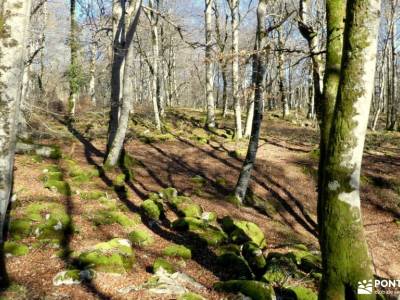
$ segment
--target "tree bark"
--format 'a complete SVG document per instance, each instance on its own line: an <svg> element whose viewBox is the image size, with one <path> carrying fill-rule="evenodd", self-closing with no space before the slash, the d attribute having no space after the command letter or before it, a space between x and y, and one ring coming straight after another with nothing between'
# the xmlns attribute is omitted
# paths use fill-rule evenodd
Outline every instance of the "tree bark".
<svg viewBox="0 0 400 300"><path fill-rule="evenodd" d="M235 122L235 135L236 139L242 139L242 128L241 111L241 107L239 93L239 10L240 0L230 0L229 4L231 12L231 19L232 41L232 93L234 106Z"/></svg>
<svg viewBox="0 0 400 300"><path fill-rule="evenodd" d="M349 0L347 4L342 67L336 104L334 112L332 125L327 152L324 181L322 186L318 219L320 226L320 242L323 264L323 277L320 290L319 299L329 300L352 299L358 299L357 291L358 281L373 280L373 272L363 228L360 204L360 175L363 150L373 89L377 49L377 35L379 26L380 0ZM367 295L362 299L375 299L375 295Z"/></svg>
<svg viewBox="0 0 400 300"><path fill-rule="evenodd" d="M115 167L117 164L121 154L129 121L129 117L132 107L133 97L130 83L133 64L133 50L132 40L137 27L140 15L142 1L137 0L136 3L130 3L131 8L128 14L128 16L131 21L127 32L126 39L127 54L126 55L124 67L123 90L122 104L118 126L115 137L113 141L106 159L106 165L110 167Z"/></svg>
<svg viewBox="0 0 400 300"><path fill-rule="evenodd" d="M206 85L206 95L207 109L207 113L206 128L215 128L215 115L214 90L214 73L213 54L212 27L212 11L214 0L205 0L205 38L206 46L205 53Z"/></svg>
<svg viewBox="0 0 400 300"><path fill-rule="evenodd" d="M261 125L263 117L263 92L266 73L266 58L267 54L266 49L267 34L264 22L267 14L267 0L260 0L257 9L257 30L255 48L253 59L253 66L252 81L254 89L254 113L252 130L246 157L241 170L238 181L235 188L234 195L239 204L243 204L245 199L247 190L257 154L259 139Z"/></svg>
<svg viewBox="0 0 400 300"><path fill-rule="evenodd" d="M69 79L70 93L68 101L68 115L70 118L74 118L76 107L77 95L79 87L77 80L78 64L77 60L78 50L77 32L76 11L76 0L70 0L70 62Z"/></svg>
<svg viewBox="0 0 400 300"><path fill-rule="evenodd" d="M2 1L0 7L1 18L0 29L1 34L0 37L0 244L3 244L3 233L6 214L9 203L12 187L14 156L16 146L17 120L21 100L22 84L25 56L27 35L27 26L29 21L31 2L28 0L15 0L11 1ZM5 278L0 278L0 281Z"/></svg>

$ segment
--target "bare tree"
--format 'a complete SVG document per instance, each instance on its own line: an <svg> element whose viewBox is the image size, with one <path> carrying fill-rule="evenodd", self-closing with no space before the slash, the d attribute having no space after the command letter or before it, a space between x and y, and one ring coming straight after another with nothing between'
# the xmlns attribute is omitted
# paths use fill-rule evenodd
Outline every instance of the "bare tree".
<svg viewBox="0 0 400 300"><path fill-rule="evenodd" d="M213 4L214 0L205 0L205 39L206 43L205 56L206 80L206 93L207 111L207 115L206 126L209 128L215 128L215 115L214 90L214 72L213 55L213 51L212 26L212 12Z"/></svg>

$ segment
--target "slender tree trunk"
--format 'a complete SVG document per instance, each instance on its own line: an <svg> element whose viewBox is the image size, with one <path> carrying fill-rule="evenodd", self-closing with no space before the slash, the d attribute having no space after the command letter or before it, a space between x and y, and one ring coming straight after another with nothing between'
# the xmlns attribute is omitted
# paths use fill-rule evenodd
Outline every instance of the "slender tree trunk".
<svg viewBox="0 0 400 300"><path fill-rule="evenodd" d="M230 0L229 4L231 12L231 19L232 41L232 92L234 105L235 123L235 135L236 139L242 139L242 128L241 111L241 107L239 93L239 10L240 0Z"/></svg>
<svg viewBox="0 0 400 300"><path fill-rule="evenodd" d="M30 14L31 1L27 0L16 0L12 1L2 1L0 4L0 16L1 20L0 29L1 33L0 40L0 244L2 248L4 226L6 214L12 190L14 156L16 143L17 125L17 118L21 101L22 85L26 46L27 34L27 26L29 22ZM0 274L0 286L5 280L5 274Z"/></svg>
<svg viewBox="0 0 400 300"><path fill-rule="evenodd" d="M254 114L254 97L253 95L249 98L247 110L246 123L244 136L247 138L251 136L252 127Z"/></svg>
<svg viewBox="0 0 400 300"><path fill-rule="evenodd" d="M298 24L300 32L307 41L311 57L312 67L313 89L314 87L313 95L314 99L313 100L317 117L320 123L322 122L322 104L321 100L322 96L323 79L322 72L323 74L322 58L319 49L319 36L317 30L313 26L311 20L313 6L310 0L300 0L299 7L299 19ZM338 0L339 4L340 4L341 0Z"/></svg>
<svg viewBox="0 0 400 300"><path fill-rule="evenodd" d="M70 59L69 82L70 89L70 93L68 101L68 115L70 118L74 118L76 107L77 95L79 87L77 80L78 64L77 60L78 50L77 32L76 11L76 0L70 0Z"/></svg>
<svg viewBox="0 0 400 300"><path fill-rule="evenodd" d="M285 84L284 61L285 62L284 52L283 51L279 51L278 56L278 65L279 87L279 91L281 99L282 110L282 114L284 119L290 115L286 89ZM279 49L283 49L284 46L282 38L282 31L280 27L278 30L278 39Z"/></svg>
<svg viewBox="0 0 400 300"><path fill-rule="evenodd" d="M206 92L207 114L206 127L211 128L215 128L215 115L214 90L214 73L213 54L212 27L212 9L214 5L214 0L205 0L205 39L206 43L205 56L206 82Z"/></svg>
<svg viewBox="0 0 400 300"><path fill-rule="evenodd" d="M108 153L115 137L118 126L119 112L119 108L121 100L122 86L122 74L125 55L124 51L125 43L125 0L113 0L112 7L112 19L113 41L113 60L111 74L111 91L110 108L109 119L108 134L107 149L106 153Z"/></svg>
<svg viewBox="0 0 400 300"><path fill-rule="evenodd" d="M160 112L162 108L159 106L161 105L159 95L160 90L159 89L159 44L158 33L157 18L154 12L152 10L150 13L151 26L152 34L151 32L152 42L152 57L153 55L152 64L152 77L151 81L152 89L152 98L153 106L155 121L156 128L161 131L161 122L160 117L161 113ZM155 9L156 7L153 0L149 0L149 4L150 8Z"/></svg>
<svg viewBox="0 0 400 300"><path fill-rule="evenodd" d="M136 3L131 3L128 15L129 16L130 24L126 36L126 44L127 50L124 67L123 94L121 111L117 131L106 160L106 165L114 168L117 164L122 150L129 121L129 117L132 107L133 98L131 86L129 83L133 66L133 47L132 40L137 27L140 15L142 1L137 0Z"/></svg>
<svg viewBox="0 0 400 300"><path fill-rule="evenodd" d="M97 50L96 43L93 38L90 45L90 74L89 89L89 93L91 100L92 105L96 107L96 76L95 78L96 72L96 60Z"/></svg>
<svg viewBox="0 0 400 300"><path fill-rule="evenodd" d="M253 71L252 78L253 86L255 90L254 95L254 113L252 131L248 147L247 154L240 173L239 178L234 191L235 197L239 204L243 204L244 202L251 175L254 165L257 153L259 140L260 131L263 115L263 91L266 72L266 58L267 54L265 51L266 42L267 38L267 34L264 22L265 22L267 10L267 0L260 0L257 9L257 29L255 49L253 57Z"/></svg>
<svg viewBox="0 0 400 300"><path fill-rule="evenodd" d="M377 35L379 26L380 0L348 0L347 4L342 67L337 98L329 140L327 151L324 181L322 186L318 219L320 226L320 245L322 253L323 267L323 277L320 289L319 298L324 300L359 299L357 293L358 281L373 280L373 272L363 228L360 204L360 175L363 150L373 89L377 49ZM366 296L361 299L375 299L375 295Z"/></svg>
<svg viewBox="0 0 400 300"><path fill-rule="evenodd" d="M222 100L223 104L223 111L222 115L224 119L225 118L227 114L228 108L228 90L227 85L228 83L226 65L223 63L221 63L221 69L223 84L223 95Z"/></svg>

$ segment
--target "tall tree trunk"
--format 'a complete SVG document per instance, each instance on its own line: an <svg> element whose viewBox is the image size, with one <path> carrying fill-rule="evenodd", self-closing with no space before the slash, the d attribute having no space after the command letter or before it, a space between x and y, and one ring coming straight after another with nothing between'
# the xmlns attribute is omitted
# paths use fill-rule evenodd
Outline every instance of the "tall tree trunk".
<svg viewBox="0 0 400 300"><path fill-rule="evenodd" d="M132 107L133 98L131 86L129 83L134 62L133 51L134 50L132 42L133 37L136 30L140 15L142 1L137 0L136 3L131 3L128 13L128 20L131 20L126 36L126 43L127 51L125 59L123 79L123 91L122 104L118 126L115 137L110 148L105 164L111 167L115 167L117 164L122 151L126 133L129 121L129 117Z"/></svg>
<svg viewBox="0 0 400 300"><path fill-rule="evenodd" d="M320 227L320 245L322 253L323 267L323 277L320 290L319 298L324 300L357 299L357 286L359 281L373 280L373 272L363 228L360 204L360 175L363 150L374 83L374 78L377 48L377 36L379 24L380 0L348 0L347 4L342 67L336 103L333 118L327 151L324 180L322 186L318 219ZM367 295L362 299L375 299L375 295ZM327 0L327 4L332 4L338 1Z"/></svg>
<svg viewBox="0 0 400 300"><path fill-rule="evenodd" d="M317 117L320 123L322 122L322 111L321 113L322 105L321 99L322 95L323 79L322 72L323 74L322 58L319 49L319 36L316 28L313 27L311 18L312 16L312 10L314 6L310 0L300 0L299 7L299 19L298 24L299 30L302 35L307 41L311 57L312 67L313 89L314 87L313 95L314 99L313 100ZM339 0L340 5L341 0Z"/></svg>
<svg viewBox="0 0 400 300"><path fill-rule="evenodd" d="M236 139L242 139L242 128L241 111L241 107L239 93L239 12L240 0L230 0L229 4L231 12L231 19L232 41L232 93L234 106L235 122L235 135Z"/></svg>
<svg viewBox="0 0 400 300"><path fill-rule="evenodd" d="M240 173L239 178L234 191L235 197L239 204L243 204L245 198L251 175L252 170L253 170L258 148L260 131L263 115L263 91L266 72L266 58L267 54L265 50L267 38L267 34L264 22L267 14L267 0L260 0L257 9L257 30L255 47L253 57L253 66L252 83L255 90L254 95L254 113L252 131L248 147L247 154Z"/></svg>
<svg viewBox="0 0 400 300"><path fill-rule="evenodd" d="M89 89L89 93L91 100L92 105L96 107L96 76L95 78L96 72L96 63L97 47L96 43L92 37L92 40L90 44L90 74Z"/></svg>
<svg viewBox="0 0 400 300"><path fill-rule="evenodd" d="M211 128L215 128L215 115L214 90L214 73L213 54L212 27L212 9L214 5L214 0L205 0L205 40L206 44L205 55L206 82L206 94L207 110L207 114L206 127Z"/></svg>
<svg viewBox="0 0 400 300"><path fill-rule="evenodd" d="M227 114L228 108L228 94L227 96L228 90L227 85L228 83L226 66L224 62L222 62L221 65L221 69L223 84L223 94L222 98L223 106L223 111L222 115L224 119L225 118Z"/></svg>
<svg viewBox="0 0 400 300"><path fill-rule="evenodd" d="M16 143L17 125L17 119L21 98L23 74L26 48L27 32L27 26L29 22L30 15L31 1L27 0L11 0L9 1L2 1L0 7L0 16L1 20L0 27L0 130L0 244L2 247L4 230L4 223L12 189L14 157ZM5 274L0 274L0 283L5 279Z"/></svg>
<svg viewBox="0 0 400 300"><path fill-rule="evenodd" d="M78 70L78 64L77 60L78 50L77 31L76 12L76 0L70 0L70 63L69 78L69 82L70 92L68 102L68 115L70 118L74 118L76 107L77 95L79 87L77 76Z"/></svg>
<svg viewBox="0 0 400 300"><path fill-rule="evenodd" d="M278 40L279 48L282 49L278 53L278 67L279 87L279 91L281 99L282 110L282 114L284 119L288 116L290 115L286 89L285 84L285 77L284 66L285 58L283 50L284 45L282 35L282 31L281 26L278 30Z"/></svg>
<svg viewBox="0 0 400 300"><path fill-rule="evenodd" d="M109 116L108 137L106 154L108 153L115 137L118 126L119 112L119 108L121 100L122 88L122 81L123 77L122 74L125 55L124 51L125 43L125 0L113 0L112 7L112 19L113 41L113 60L111 74L111 88L110 111Z"/></svg>
<svg viewBox="0 0 400 300"><path fill-rule="evenodd" d="M152 10L150 13L151 30L152 44L152 57L153 55L152 64L152 77L151 81L152 87L152 97L153 107L155 119L156 128L161 131L161 124L160 115L161 115L160 111L162 110L159 95L160 91L159 86L160 82L159 81L159 49L158 28L157 23L158 23L156 14ZM153 0L149 0L149 5L151 9L155 9L156 7Z"/></svg>
<svg viewBox="0 0 400 300"><path fill-rule="evenodd" d="M251 136L252 127L254 114L254 92L252 92L250 97L249 98L248 103L246 120L245 131L244 136L247 138Z"/></svg>

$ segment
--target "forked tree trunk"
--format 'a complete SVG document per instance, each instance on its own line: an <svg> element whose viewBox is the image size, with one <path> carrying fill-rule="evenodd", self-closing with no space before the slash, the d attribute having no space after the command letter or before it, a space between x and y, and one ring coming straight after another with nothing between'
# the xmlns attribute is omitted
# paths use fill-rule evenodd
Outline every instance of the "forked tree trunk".
<svg viewBox="0 0 400 300"><path fill-rule="evenodd" d="M133 37L136 30L140 15L142 1L138 0L135 3L131 3L130 12L129 10L128 16L131 21L126 35L126 47L128 47L125 59L123 79L123 91L122 104L118 126L115 137L110 148L105 164L110 167L115 167L117 164L121 154L129 121L129 116L132 108L133 96L131 86L129 82L131 79L131 74L134 61L133 52L134 48L132 42Z"/></svg>
<svg viewBox="0 0 400 300"><path fill-rule="evenodd" d="M215 128L215 115L214 90L214 74L213 53L212 28L213 30L212 19L212 12L213 4L214 0L205 0L205 40L206 44L205 55L206 82L206 94L207 112L206 127L211 128Z"/></svg>
<svg viewBox="0 0 400 300"><path fill-rule="evenodd" d="M377 44L377 35L379 26L380 0L348 0L347 4L342 67L336 104L333 119L326 159L324 181L322 186L318 219L320 226L320 242L323 264L323 277L320 290L319 298L326 300L359 299L357 292L358 281L373 280L373 270L364 233L360 203L360 175L364 144L374 83L374 76L376 64ZM365 295L362 299L375 299L376 295ZM327 0L333 4L338 1Z"/></svg>
<svg viewBox="0 0 400 300"><path fill-rule="evenodd" d="M15 149L16 145L17 121L21 99L22 86L27 34L27 25L29 21L31 1L27 0L8 0L0 2L0 19L1 17L0 30L1 34L0 39L0 244L3 244L4 223L12 189L13 170ZM0 278L1 282L5 278Z"/></svg>
<svg viewBox="0 0 400 300"><path fill-rule="evenodd" d="M239 204L243 204L244 201L254 165L257 153L259 140L260 131L263 115L263 93L266 70L266 46L267 34L264 22L265 22L267 10L267 0L260 0L257 9L257 29L255 49L253 57L253 67L252 82L255 90L254 95L254 113L252 130L246 157L241 170L238 181L235 188L234 195Z"/></svg>

